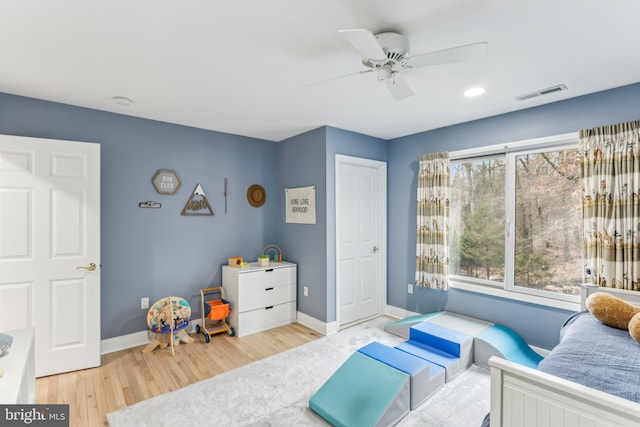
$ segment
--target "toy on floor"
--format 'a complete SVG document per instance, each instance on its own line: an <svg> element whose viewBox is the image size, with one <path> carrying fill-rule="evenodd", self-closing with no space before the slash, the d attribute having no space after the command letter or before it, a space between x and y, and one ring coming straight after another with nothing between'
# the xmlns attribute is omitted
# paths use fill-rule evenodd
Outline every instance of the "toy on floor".
<svg viewBox="0 0 640 427"><path fill-rule="evenodd" d="M602 323L608 326L624 330L628 330L631 336L636 342L640 343L640 307L635 306L615 296L602 292L597 292L590 295L586 300L586 307L591 314Z"/></svg>
<svg viewBox="0 0 640 427"><path fill-rule="evenodd" d="M444 384L452 380L473 364L489 368L488 359L497 356L536 369L542 357L533 350L521 336L505 326L449 312L437 312L414 316L388 323L383 330L408 339L392 348L377 342L372 342L359 349L339 368L309 400L309 408L335 426L354 427L395 425L400 419L416 408Z"/></svg>
<svg viewBox="0 0 640 427"><path fill-rule="evenodd" d="M229 326L226 322L230 309L230 304L224 298L224 291L222 287L214 287L210 288L205 288L200 290L201 300L201 310L202 316L201 325L196 325L196 331L199 335L201 331L205 337L205 342L209 344L211 335L226 332L232 337L235 333L234 329Z"/></svg>
<svg viewBox="0 0 640 427"><path fill-rule="evenodd" d="M150 331L156 335L142 352L151 352L157 347L165 348L170 345L173 356L174 354L174 346L179 345L181 341L185 343L190 343L196 341L186 333L186 329L189 323L189 319L191 314L191 309L189 303L184 299L177 297L165 297L155 302L148 311L147 318L147 323Z"/></svg>
<svg viewBox="0 0 640 427"><path fill-rule="evenodd" d="M451 312L441 311L408 317L390 323L384 326L385 331L408 339L411 327L424 323L433 323L456 331L465 333L474 337L474 364L489 369L488 361L493 356L498 356L508 360L513 361L535 369L543 358L531 348L516 332L505 326L465 316Z"/></svg>

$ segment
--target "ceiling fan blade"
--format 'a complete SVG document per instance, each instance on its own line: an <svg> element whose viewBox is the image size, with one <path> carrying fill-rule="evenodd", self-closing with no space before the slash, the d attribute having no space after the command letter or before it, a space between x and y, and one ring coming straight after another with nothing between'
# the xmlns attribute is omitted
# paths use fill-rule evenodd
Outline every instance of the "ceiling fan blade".
<svg viewBox="0 0 640 427"><path fill-rule="evenodd" d="M485 42L478 43L431 52L409 57L408 62L409 67L418 67L438 65L460 62L466 62L478 60L487 56L488 44Z"/></svg>
<svg viewBox="0 0 640 427"><path fill-rule="evenodd" d="M390 79L386 80L386 83L389 90L394 99L397 101L407 98L414 95L415 93L403 77L396 73L394 73Z"/></svg>
<svg viewBox="0 0 640 427"><path fill-rule="evenodd" d="M353 29L351 30L339 30L340 34L358 51L364 60L372 59L370 60L382 61L387 59L387 57L374 35L370 31L363 29Z"/></svg>
<svg viewBox="0 0 640 427"><path fill-rule="evenodd" d="M323 84L331 82L337 80L361 74L369 73L375 71L372 69L366 69L368 70L364 70L352 73L342 75L329 78L311 83L306 84L305 86L309 87Z"/></svg>

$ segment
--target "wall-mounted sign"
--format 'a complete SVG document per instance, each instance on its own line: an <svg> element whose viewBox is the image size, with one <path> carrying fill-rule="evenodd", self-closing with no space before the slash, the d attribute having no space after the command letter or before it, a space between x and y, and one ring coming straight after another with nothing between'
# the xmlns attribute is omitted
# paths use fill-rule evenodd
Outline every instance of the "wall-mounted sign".
<svg viewBox="0 0 640 427"><path fill-rule="evenodd" d="M213 211L200 184L198 184L196 188L190 197L183 209L181 214L185 216L201 215L210 216L214 215Z"/></svg>
<svg viewBox="0 0 640 427"><path fill-rule="evenodd" d="M147 202L140 202L139 205L140 208L161 208L161 204L157 202L149 201L145 201Z"/></svg>
<svg viewBox="0 0 640 427"><path fill-rule="evenodd" d="M286 223L311 224L316 224L315 185L314 186L286 189L285 188L286 208Z"/></svg>
<svg viewBox="0 0 640 427"><path fill-rule="evenodd" d="M174 171L169 170L159 169L156 174L152 180L152 182L157 191L162 194L175 194L179 188L181 184L181 182L178 176Z"/></svg>

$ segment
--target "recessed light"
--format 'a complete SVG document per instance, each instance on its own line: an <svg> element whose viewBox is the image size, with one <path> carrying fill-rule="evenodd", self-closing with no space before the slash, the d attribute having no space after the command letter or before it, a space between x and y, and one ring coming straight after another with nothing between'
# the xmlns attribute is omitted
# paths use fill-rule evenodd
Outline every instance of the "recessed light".
<svg viewBox="0 0 640 427"><path fill-rule="evenodd" d="M484 94L486 91L486 89L482 87L474 87L467 89L463 94L467 97L475 97Z"/></svg>
<svg viewBox="0 0 640 427"><path fill-rule="evenodd" d="M132 104L133 102L133 100L127 97L121 96L115 96L112 98L115 103L122 106L128 106Z"/></svg>

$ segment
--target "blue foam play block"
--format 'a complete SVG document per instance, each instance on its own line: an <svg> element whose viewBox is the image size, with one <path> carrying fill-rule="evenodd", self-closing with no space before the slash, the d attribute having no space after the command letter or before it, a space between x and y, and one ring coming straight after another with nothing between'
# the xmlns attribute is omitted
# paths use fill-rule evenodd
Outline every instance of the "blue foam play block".
<svg viewBox="0 0 640 427"><path fill-rule="evenodd" d="M417 341L409 340L396 346L395 348L431 362L444 368L445 372L445 381L448 382L464 370L464 369L461 365L460 358L451 354L430 346Z"/></svg>
<svg viewBox="0 0 640 427"><path fill-rule="evenodd" d="M394 425L410 412L410 375L356 351L325 383L312 397L308 407L334 426L354 427L365 426Z"/></svg>
<svg viewBox="0 0 640 427"><path fill-rule="evenodd" d="M502 325L497 324L479 334L476 338L477 341L476 346L480 344L480 348L488 347L492 349L495 354L503 358L535 369L543 358L530 347L523 338L514 331L507 327ZM486 349L483 353L490 353ZM489 355L484 356L488 359Z"/></svg>
<svg viewBox="0 0 640 427"><path fill-rule="evenodd" d="M409 340L419 342L438 349L455 356L460 357L464 343L471 343L473 337L463 333L428 322L422 322L411 326Z"/></svg>
<svg viewBox="0 0 640 427"><path fill-rule="evenodd" d="M408 340L409 336L409 331L410 327L420 322L423 322L433 318L439 316L445 312L439 311L440 312L435 312L423 314L412 316L402 319L396 321L390 322L383 327L385 331L402 337Z"/></svg>
<svg viewBox="0 0 640 427"><path fill-rule="evenodd" d="M433 364L428 361L395 348L389 347L378 342L371 342L357 351L362 353L392 367L400 370L409 375L414 375L425 368ZM434 371L442 370L442 367L436 365Z"/></svg>
<svg viewBox="0 0 640 427"><path fill-rule="evenodd" d="M357 351L375 359L407 374L410 375L410 399L411 409L414 410L422 403L445 382L445 375L444 368L438 365L398 349L386 346L378 342L371 342Z"/></svg>

